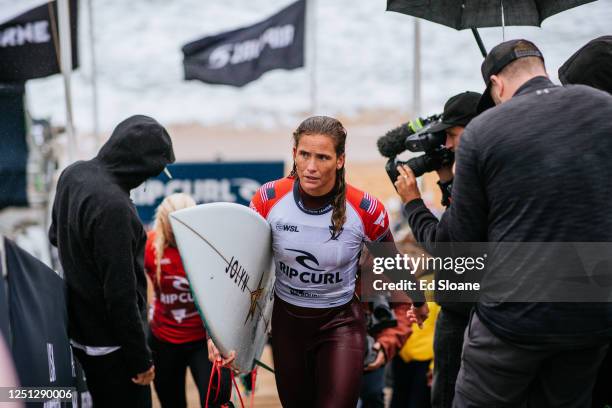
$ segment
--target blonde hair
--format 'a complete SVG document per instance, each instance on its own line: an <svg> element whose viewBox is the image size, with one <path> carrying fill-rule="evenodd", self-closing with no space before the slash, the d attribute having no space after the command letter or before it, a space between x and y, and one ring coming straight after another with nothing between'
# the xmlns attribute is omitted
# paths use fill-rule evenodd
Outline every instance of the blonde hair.
<svg viewBox="0 0 612 408"><path fill-rule="evenodd" d="M158 285L160 284L161 270L161 259L166 248L169 247L176 247L176 245L169 218L169 214L175 211L186 208L195 206L197 204L192 197L183 193L176 193L165 198L157 208L155 217L154 228L155 236L153 246L155 254L156 276L156 280Z"/></svg>

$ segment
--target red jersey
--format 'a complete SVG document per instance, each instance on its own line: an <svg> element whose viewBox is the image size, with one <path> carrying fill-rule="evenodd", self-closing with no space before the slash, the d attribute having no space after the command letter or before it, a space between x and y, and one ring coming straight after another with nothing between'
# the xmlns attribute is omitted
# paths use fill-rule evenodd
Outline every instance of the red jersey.
<svg viewBox="0 0 612 408"><path fill-rule="evenodd" d="M155 295L153 307L153 315L150 325L152 333L160 340L177 344L201 340L205 339L206 335L203 323L193 300L188 280L177 248L171 247L166 248L160 262L161 268L160 285L157 281L156 264L154 245L155 232L151 230L148 234L145 250L145 271L153 283Z"/></svg>

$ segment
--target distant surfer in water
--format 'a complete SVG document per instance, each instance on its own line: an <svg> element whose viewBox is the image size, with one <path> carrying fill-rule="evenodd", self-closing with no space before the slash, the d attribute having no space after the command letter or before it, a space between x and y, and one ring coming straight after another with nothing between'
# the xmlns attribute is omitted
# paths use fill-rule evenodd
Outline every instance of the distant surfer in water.
<svg viewBox="0 0 612 408"><path fill-rule="evenodd" d="M149 232L145 250L145 269L154 289L155 296L150 327L149 345L152 351L156 373L154 385L162 407L186 407L185 382L187 366L189 367L200 396L201 407L205 407L212 365L208 358L205 328L192 297L190 288L176 244L169 219L169 213L185 208L196 206L195 201L188 194L178 193L166 197L156 210L154 229ZM208 403L208 407L218 407L228 402L231 396L231 383L229 369L223 367L219 384L213 380Z"/></svg>
<svg viewBox="0 0 612 408"><path fill-rule="evenodd" d="M338 120L323 115L305 119L294 132L293 169L288 177L264 184L254 195L250 206L269 222L273 236L273 250L276 269L275 298L272 321L272 342L276 381L281 402L284 407L355 407L359 397L363 366L366 330L363 309L354 295L359 256L364 243L393 242L386 210L380 200L345 183L345 150L346 130ZM413 311L418 322L426 320L428 312L427 305L419 302ZM210 343L214 351L213 357L222 358ZM231 357L224 361L230 364Z"/></svg>

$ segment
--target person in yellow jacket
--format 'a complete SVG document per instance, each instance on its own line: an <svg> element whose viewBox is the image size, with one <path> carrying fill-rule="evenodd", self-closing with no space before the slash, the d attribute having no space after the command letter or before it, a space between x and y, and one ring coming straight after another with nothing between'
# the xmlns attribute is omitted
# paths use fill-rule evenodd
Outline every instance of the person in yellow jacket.
<svg viewBox="0 0 612 408"><path fill-rule="evenodd" d="M428 373L433 362L433 343L435 323L440 309L439 305L434 302L428 302L430 315L420 329L415 322L412 328L412 334L404 344L396 357L392 360L393 382L393 391L390 408L426 408L431 407L431 395L428 383ZM420 278L424 280L431 280L432 274Z"/></svg>

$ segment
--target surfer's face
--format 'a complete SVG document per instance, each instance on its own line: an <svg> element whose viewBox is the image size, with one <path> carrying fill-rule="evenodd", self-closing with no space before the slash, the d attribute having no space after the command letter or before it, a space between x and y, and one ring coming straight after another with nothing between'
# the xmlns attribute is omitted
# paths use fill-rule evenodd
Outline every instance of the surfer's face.
<svg viewBox="0 0 612 408"><path fill-rule="evenodd" d="M345 154L337 155L333 139L328 136L320 134L314 134L312 135L302 135L299 139L297 146L293 148L293 156L300 184L303 190L308 194L314 196L320 196L329 193L334 187L336 180L336 171L340 169L344 166Z"/></svg>

